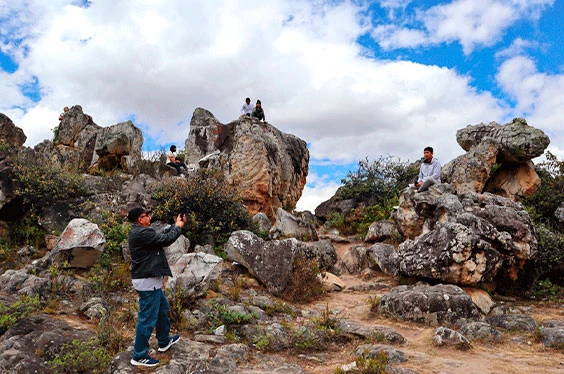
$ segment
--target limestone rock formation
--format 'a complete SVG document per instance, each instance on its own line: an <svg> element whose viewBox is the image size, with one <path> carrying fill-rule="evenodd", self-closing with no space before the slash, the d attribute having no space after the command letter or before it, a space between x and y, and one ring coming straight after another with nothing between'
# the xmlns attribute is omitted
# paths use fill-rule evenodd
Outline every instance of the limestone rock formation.
<svg viewBox="0 0 564 374"><path fill-rule="evenodd" d="M249 117L238 119L226 125L222 124L207 110L197 107L190 122L190 132L185 144L186 154L186 164L198 166L200 159L209 156L203 166L221 169L229 182L239 187L245 204L252 216L258 212L265 212L273 221L276 214L276 209L283 207L294 207L301 195L308 172L309 153L305 142L291 134L284 134L269 123L264 123Z"/></svg>
<svg viewBox="0 0 564 374"><path fill-rule="evenodd" d="M131 121L121 123L100 129L97 134L92 161L90 167L92 169L112 170L118 168L127 171L131 171L137 161L141 160L141 148L144 140L141 130L135 126Z"/></svg>
<svg viewBox="0 0 564 374"><path fill-rule="evenodd" d="M95 124L91 116L83 113L81 105L75 105L64 115L63 119L55 131L55 136L52 146L61 165L71 163L78 166L85 171L88 168L93 158L97 133L101 127Z"/></svg>
<svg viewBox="0 0 564 374"><path fill-rule="evenodd" d="M467 153L458 157L443 167L441 180L444 182L452 184L458 193L471 192L490 192L514 199L519 199L535 193L540 183L539 179L530 160L541 155L549 144L550 140L544 132L528 125L524 118L515 118L512 122L502 125L492 122L488 124L470 125L463 129L457 131L457 141Z"/></svg>
<svg viewBox="0 0 564 374"><path fill-rule="evenodd" d="M12 161L8 155L4 152L0 150L0 209L11 201L16 197L16 192L19 187L19 183L13 179L14 173L14 166Z"/></svg>
<svg viewBox="0 0 564 374"><path fill-rule="evenodd" d="M460 320L475 321L480 320L481 314L479 310L472 300L462 289L457 286L440 284L432 286L421 284L411 286L407 285L395 287L387 294L381 298L380 307L379 311L386 315L408 321L412 321L426 324L434 326L444 323L454 324Z"/></svg>
<svg viewBox="0 0 564 374"><path fill-rule="evenodd" d="M0 113L0 143L4 143L9 146L17 149L21 149L27 138L22 129L16 126L9 117L2 113Z"/></svg>
<svg viewBox="0 0 564 374"><path fill-rule="evenodd" d="M428 192L418 193L407 187L400 196L399 207L395 214L396 222L400 231L409 239L399 245L400 271L405 275L439 280L445 282L463 285L473 285L498 281L516 280L518 271L522 268L526 260L530 259L536 250L537 244L532 223L529 216L520 203L490 193L478 194L470 192L460 195L456 195L446 190L444 184L430 187ZM412 220L405 220L405 217L416 217ZM415 228L413 222L419 223Z"/></svg>
<svg viewBox="0 0 564 374"><path fill-rule="evenodd" d="M278 208L276 214L276 225L270 229L271 234L274 232L281 234L279 235L270 235L277 240L280 235L285 238L292 237L302 241L314 241L318 239L317 233L314 225L306 222L300 218L294 216L281 208Z"/></svg>
<svg viewBox="0 0 564 374"><path fill-rule="evenodd" d="M83 268L88 268L94 265L104 250L106 241L102 232L97 225L92 223L85 219L77 218L71 221L61 235L55 247L50 255L54 262L68 267Z"/></svg>

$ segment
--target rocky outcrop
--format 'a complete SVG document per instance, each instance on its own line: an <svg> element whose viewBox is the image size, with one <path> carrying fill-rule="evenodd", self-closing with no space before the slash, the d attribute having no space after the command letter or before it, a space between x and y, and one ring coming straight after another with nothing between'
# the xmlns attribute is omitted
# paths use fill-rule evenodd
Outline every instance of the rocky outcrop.
<svg viewBox="0 0 564 374"><path fill-rule="evenodd" d="M205 165L209 168L218 168L223 171L228 181L239 187L245 204L251 215L261 212L266 213L273 221L278 208L293 208L300 197L308 174L309 153L305 142L295 136L283 133L270 124L248 117L238 119L226 125L222 124L207 110L197 107L190 122L190 132L185 144L187 164L198 164L200 159L208 156Z"/></svg>
<svg viewBox="0 0 564 374"><path fill-rule="evenodd" d="M356 200L354 199L337 200L335 196L337 196L338 190L336 194L328 200L322 203L315 208L315 217L325 220L328 218L329 213L337 213L346 215L354 208L356 207Z"/></svg>
<svg viewBox="0 0 564 374"><path fill-rule="evenodd" d="M141 161L141 148L144 140L141 130L135 126L131 121L121 123L100 129L97 134L92 161L90 167L91 171L98 169L107 171L119 168L125 171L133 171L136 162Z"/></svg>
<svg viewBox="0 0 564 374"><path fill-rule="evenodd" d="M278 208L276 215L276 224L269 230L271 238L277 239L280 237L286 238L291 237L301 241L314 241L318 239L316 230L313 224L307 222L300 218L294 216L281 208Z"/></svg>
<svg viewBox="0 0 564 374"><path fill-rule="evenodd" d="M481 319L481 313L468 295L460 288L454 285L446 285L440 284L433 286L422 284L411 286L399 286L394 288L387 294L382 297L379 309L383 314L403 320L417 322L435 326L444 323L455 324L458 320L475 321Z"/></svg>
<svg viewBox="0 0 564 374"><path fill-rule="evenodd" d="M14 165L12 161L8 155L4 152L0 150L0 212L3 206L11 202L16 196L16 192L19 187L19 183L14 180L15 171L14 170Z"/></svg>
<svg viewBox="0 0 564 374"><path fill-rule="evenodd" d="M106 241L104 235L97 225L85 219L77 218L70 221L68 225L61 235L53 250L50 254L53 262L65 267L78 268L88 268L94 265L104 250Z"/></svg>
<svg viewBox="0 0 564 374"><path fill-rule="evenodd" d="M466 192L490 192L513 199L518 199L534 194L540 184L540 179L534 170L531 159L539 156L544 152L550 141L544 132L528 125L525 119L516 117L513 121L502 126L494 122L467 127L457 131L457 141L467 153L458 157L443 167L441 178L443 182L452 184L459 194Z"/></svg>
<svg viewBox="0 0 564 374"><path fill-rule="evenodd" d="M385 221L377 221L372 223L369 228L364 240L366 242L371 242L371 243L384 241L384 240L393 238L394 237L400 237L399 233L395 224L393 221Z"/></svg>
<svg viewBox="0 0 564 374"><path fill-rule="evenodd" d="M173 291L177 287L185 293L186 297L194 298L203 296L208 289L210 289L214 282L218 280L222 261L220 257L214 255L202 253L188 253L183 255L170 264L173 276L168 285Z"/></svg>
<svg viewBox="0 0 564 374"><path fill-rule="evenodd" d="M85 171L90 165L94 154L94 150L97 134L101 127L95 124L91 116L83 113L81 105L75 105L64 115L63 119L55 131L55 135L52 146L54 154L61 165L70 164L75 165ZM49 145L40 148L45 148L43 151L50 152Z"/></svg>
<svg viewBox="0 0 564 374"><path fill-rule="evenodd" d="M27 138L22 129L16 126L9 117L2 113L0 113L0 142L17 149L21 149Z"/></svg>
<svg viewBox="0 0 564 374"><path fill-rule="evenodd" d="M481 283L506 280L513 281L517 279L517 274L527 260L531 258L537 246L533 225L522 204L496 195L469 193L454 195L444 184L430 187L428 192L418 193L407 187L400 196L399 207L393 215L400 231L409 239L399 245L400 271L405 275L439 280L445 282L463 285L475 285Z"/></svg>

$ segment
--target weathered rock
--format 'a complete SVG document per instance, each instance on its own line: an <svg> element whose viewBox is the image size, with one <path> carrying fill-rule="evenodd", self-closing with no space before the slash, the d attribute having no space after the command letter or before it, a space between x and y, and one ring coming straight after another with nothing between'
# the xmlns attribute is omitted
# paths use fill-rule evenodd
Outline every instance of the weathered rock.
<svg viewBox="0 0 564 374"><path fill-rule="evenodd" d="M151 196L151 191L150 187L157 182L155 178L145 174L136 176L129 180L123 181L121 186L121 190L119 194L120 202L126 204L129 209L134 202L145 207L151 206L152 201Z"/></svg>
<svg viewBox="0 0 564 374"><path fill-rule="evenodd" d="M460 288L454 285L438 285L432 286L421 284L412 286L399 286L394 288L387 294L382 297L380 303L380 311L386 315L398 318L404 320L412 321L429 325L437 325L443 323L448 323L453 324L462 319L473 321L481 319L481 313L468 295Z"/></svg>
<svg viewBox="0 0 564 374"><path fill-rule="evenodd" d="M397 349L386 345L378 344L364 344L357 347L355 351L355 356L374 359L382 352L386 354L387 358L389 364L399 364L407 361L405 354L401 351Z"/></svg>
<svg viewBox="0 0 564 374"><path fill-rule="evenodd" d="M186 153L186 163L195 164L205 156L217 152L215 160L209 160L207 168L221 168L229 182L239 187L245 204L251 215L263 211L273 220L277 209L283 207L292 208L300 198L308 172L309 153L305 142L295 136L283 133L268 123L262 123L250 117L238 119L226 125L221 124L209 111L196 107L190 125L190 133L185 145Z"/></svg>
<svg viewBox="0 0 564 374"><path fill-rule="evenodd" d="M323 273L318 274L318 278L321 280L324 290L328 292L340 291L345 287L345 283L339 278L335 275L327 272L323 272Z"/></svg>
<svg viewBox="0 0 564 374"><path fill-rule="evenodd" d="M384 240L393 238L394 236L398 237L400 235L394 222L392 221L376 221L371 224L364 240L366 242L371 242L371 243L383 241Z"/></svg>
<svg viewBox="0 0 564 374"><path fill-rule="evenodd" d="M109 304L101 298L95 297L80 305L79 310L85 314L89 319L94 320L101 320L104 316L108 315Z"/></svg>
<svg viewBox="0 0 564 374"><path fill-rule="evenodd" d="M542 339L543 346L554 348L560 348L560 349L564 347L564 320L551 320L542 322L542 326L539 330L539 335Z"/></svg>
<svg viewBox="0 0 564 374"><path fill-rule="evenodd" d="M48 373L53 372L47 362L53 360L61 351L64 344L69 343L76 339L84 341L95 335L93 331L83 330L78 330L63 321L52 319L44 315L40 315L25 318L9 329L0 337L0 371L8 373Z"/></svg>
<svg viewBox="0 0 564 374"><path fill-rule="evenodd" d="M310 242L305 243L300 241L299 245L299 252L307 259L316 259L318 263L320 270L330 270L337 261L338 259L336 252L332 244L329 240L318 240L320 241Z"/></svg>
<svg viewBox="0 0 564 374"><path fill-rule="evenodd" d="M471 345L470 341L464 336L458 332L448 328L444 327L440 327L435 330L435 334L433 338L434 343L438 346L453 346L457 348L462 350L469 349Z"/></svg>
<svg viewBox="0 0 564 374"><path fill-rule="evenodd" d="M560 224L564 226L564 202L562 202L557 209L554 214Z"/></svg>
<svg viewBox="0 0 564 374"><path fill-rule="evenodd" d="M479 322L472 322L464 324L461 328L461 333L470 340L472 341L476 340L486 342L500 342L502 338L502 333L487 323L478 321Z"/></svg>
<svg viewBox="0 0 564 374"><path fill-rule="evenodd" d="M183 255L170 265L173 276L169 282L169 288L174 290L177 286L184 291L188 297L198 297L203 296L213 283L219 278L222 259L216 256L203 253L189 253Z"/></svg>
<svg viewBox="0 0 564 374"><path fill-rule="evenodd" d="M276 374L305 374L305 371L298 365L288 361L290 360L280 355L272 354L255 354L256 361L239 369L236 373L239 374L261 374L265 373Z"/></svg>
<svg viewBox="0 0 564 374"><path fill-rule="evenodd" d="M22 129L16 126L9 117L2 113L0 113L0 142L15 148L20 150L27 139L27 138Z"/></svg>
<svg viewBox="0 0 564 374"><path fill-rule="evenodd" d="M268 290L276 295L281 294L286 287L293 268L294 258L299 250L298 242L295 238L278 241L270 241L266 242L251 232L242 230L232 233L225 246L226 255L228 260L237 262L243 266L255 277L268 288Z"/></svg>
<svg viewBox="0 0 564 374"><path fill-rule="evenodd" d="M367 253L369 266L372 270L376 267L386 274L395 275L399 272L400 259L393 245L389 244L380 243L376 243L367 249Z"/></svg>
<svg viewBox="0 0 564 374"><path fill-rule="evenodd" d="M480 193L485 191L494 192L513 199L528 196L536 191L540 180L533 169L531 159L541 155L549 144L550 140L542 131L529 126L524 118L515 118L513 121L502 126L494 122L487 124L482 123L475 126L468 126L457 131L457 141L467 153L458 157L445 166L442 171L442 181L453 185L457 193L474 192ZM493 168L496 164L500 165L493 177L488 181Z"/></svg>
<svg viewBox="0 0 564 374"><path fill-rule="evenodd" d="M215 357L210 362L208 372L220 374L225 373L223 374L236 373L237 363L246 361L248 356L249 356L250 350L248 346L244 344L230 344L218 348Z"/></svg>
<svg viewBox="0 0 564 374"><path fill-rule="evenodd" d="M133 171L135 163L141 159L141 148L144 140L141 130L135 126L131 121L121 123L100 129L98 132L95 144L93 157L90 166L91 170L97 169L104 170L113 170L118 168L127 171Z"/></svg>
<svg viewBox="0 0 564 374"><path fill-rule="evenodd" d="M318 239L316 230L313 225L302 220L285 211L284 209L278 208L276 212L276 222L274 226L279 230L284 238L292 237L302 241L314 241Z"/></svg>
<svg viewBox="0 0 564 374"><path fill-rule="evenodd" d="M535 194L541 184L541 180L536 172L532 161L528 161L518 164L508 164L504 165L495 171L494 175L489 180L484 188L484 192L488 192L515 200L520 200L524 198Z"/></svg>
<svg viewBox="0 0 564 374"><path fill-rule="evenodd" d="M495 304L495 302L487 292L483 290L474 288L465 288L463 289L472 299L472 300L481 311L484 315L488 315Z"/></svg>
<svg viewBox="0 0 564 374"><path fill-rule="evenodd" d="M106 241L104 235L97 225L85 219L78 218L71 221L61 235L58 241L50 255L53 262L66 267L77 268L88 268L94 265L104 250Z"/></svg>
<svg viewBox="0 0 564 374"><path fill-rule="evenodd" d="M403 336L391 328L386 326L369 324L364 324L358 321L346 319L339 319L335 328L343 335L350 338L359 338L367 339L384 340L389 343L401 345L406 343L407 341Z"/></svg>
<svg viewBox="0 0 564 374"><path fill-rule="evenodd" d="M82 106L76 105L71 107L58 126L53 144L53 152L55 153L60 165L71 164L78 166L85 171L91 163L94 154L94 150L97 134L101 127L94 123L92 117L83 113ZM49 147L44 150L49 152Z"/></svg>
<svg viewBox="0 0 564 374"><path fill-rule="evenodd" d="M400 197L398 213L395 217L399 228L409 238L414 237L414 240L407 240L398 246L398 254L400 258L400 271L405 275L436 279L446 282L464 285L474 285L486 282L514 282L517 278L518 271L522 268L526 260L531 258L537 246L533 225L529 216L522 205L505 198L487 193L482 194L468 193L456 195L450 193L441 185L430 187L429 192L420 193L404 190Z"/></svg>
<svg viewBox="0 0 564 374"><path fill-rule="evenodd" d="M531 316L524 314L508 314L506 315L499 315L486 317L486 322L490 323L492 326L502 328L506 330L521 331L533 331L537 330L538 326L536 322Z"/></svg>
<svg viewBox="0 0 564 374"><path fill-rule="evenodd" d="M363 270L368 267L368 261L367 250L364 246L360 244L356 244L349 248L345 249L341 255L341 259L336 262L335 268L341 273L358 274Z"/></svg>
<svg viewBox="0 0 564 374"><path fill-rule="evenodd" d="M6 214L7 213L2 214L2 208L7 204L11 202L16 196L16 194L20 186L18 182L14 178L15 176L14 165L12 161L4 151L0 151L0 218L8 219L9 216L16 217L16 215ZM6 216L5 218L2 216Z"/></svg>
<svg viewBox="0 0 564 374"><path fill-rule="evenodd" d="M0 283L4 292L11 294L15 294L26 295L32 297L38 295L42 298L48 296L52 286L52 282L50 279L44 278L18 270L9 269L0 276Z"/></svg>
<svg viewBox="0 0 564 374"><path fill-rule="evenodd" d="M269 350L278 351L289 347L291 343L291 337L283 326L278 323L273 323L267 326L257 325L244 325L241 329L241 334L255 345L262 340L262 342Z"/></svg>
<svg viewBox="0 0 564 374"><path fill-rule="evenodd" d="M252 217L252 221L257 225L260 231L267 232L273 227L272 223L266 214L262 212L259 212Z"/></svg>
<svg viewBox="0 0 564 374"><path fill-rule="evenodd" d="M324 220L328 218L328 213L338 213L346 215L354 208L356 207L356 199L337 200L334 195L333 197L317 206L315 209L315 216Z"/></svg>

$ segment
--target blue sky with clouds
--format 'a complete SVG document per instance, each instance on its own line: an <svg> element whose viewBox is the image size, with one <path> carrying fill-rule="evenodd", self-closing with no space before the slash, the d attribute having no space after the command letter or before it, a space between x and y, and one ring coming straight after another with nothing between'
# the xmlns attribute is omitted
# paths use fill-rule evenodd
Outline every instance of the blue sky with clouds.
<svg viewBox="0 0 564 374"><path fill-rule="evenodd" d="M564 131L561 123L564 114L564 39L561 26L564 15L564 0L476 0L424 1L412 0L352 1L287 0L117 1L32 0L0 2L0 112L7 114L27 134L29 147L51 137L62 107L78 104L102 127L130 119L143 131L146 149L165 147L170 143L183 144L188 135L190 118L196 106L206 108L225 124L236 118L244 97L261 98L269 122L283 131L297 135L308 143L311 158L310 173L298 209L312 209L330 197L359 159L392 155L412 161L421 156L422 148L431 144L443 165L463 152L456 142L455 131L469 124L494 121L503 124L515 117L525 117L529 124L545 131L551 137L550 151L564 159Z"/></svg>

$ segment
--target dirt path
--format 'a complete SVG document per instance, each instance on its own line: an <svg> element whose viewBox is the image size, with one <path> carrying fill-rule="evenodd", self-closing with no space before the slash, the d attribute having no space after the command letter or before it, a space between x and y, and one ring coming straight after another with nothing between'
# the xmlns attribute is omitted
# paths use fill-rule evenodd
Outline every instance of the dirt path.
<svg viewBox="0 0 564 374"><path fill-rule="evenodd" d="M340 276L347 286L344 291L330 293L322 299L302 307L323 311L327 308L341 318L356 320L367 324L384 325L392 328L407 339L407 345L396 348L404 352L409 361L396 367L411 368L422 374L448 374L452 373L477 374L498 373L511 374L564 373L564 351L546 348L536 340L533 334L512 333L503 331L504 338L500 344L474 343L470 350L464 351L453 348L435 347L432 342L435 328L409 323L390 320L370 313L370 297L385 295L396 283L392 278L377 273L367 279L352 275ZM292 358L308 373L332 373L340 366L354 361L354 349L363 342L357 341L333 347L328 351L317 356L320 360L313 360L309 354ZM526 305L533 308L531 313L537 322L552 319L564 319L564 305L550 305L538 303ZM377 289L371 291L353 290L364 288L357 286L377 285ZM339 256L347 245L334 245Z"/></svg>

